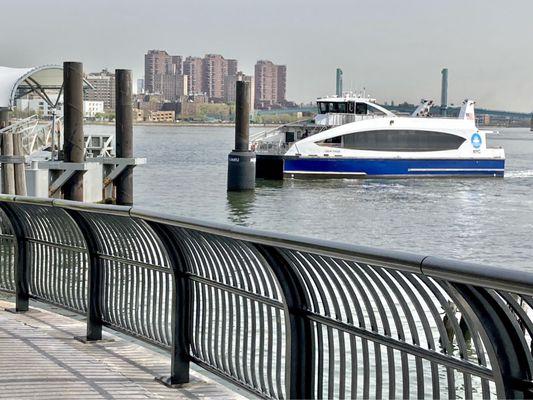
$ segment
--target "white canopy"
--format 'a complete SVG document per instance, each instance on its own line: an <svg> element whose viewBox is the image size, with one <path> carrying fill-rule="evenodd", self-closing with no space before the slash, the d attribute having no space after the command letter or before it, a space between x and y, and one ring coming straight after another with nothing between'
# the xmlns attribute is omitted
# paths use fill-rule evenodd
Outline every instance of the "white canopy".
<svg viewBox="0 0 533 400"><path fill-rule="evenodd" d="M63 70L61 66L53 65L45 65L43 66L28 68L13 68L0 66L0 108L12 109L15 105L16 99L32 92L35 92L41 96L47 97L46 91L57 90L61 90L63 83Z"/></svg>

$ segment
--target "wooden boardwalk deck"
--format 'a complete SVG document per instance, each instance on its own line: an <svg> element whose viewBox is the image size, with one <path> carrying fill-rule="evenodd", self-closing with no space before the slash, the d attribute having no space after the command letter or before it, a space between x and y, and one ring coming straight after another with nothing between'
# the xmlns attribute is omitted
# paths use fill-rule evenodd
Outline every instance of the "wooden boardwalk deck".
<svg viewBox="0 0 533 400"><path fill-rule="evenodd" d="M181 389L170 389L154 381L154 376L168 374L170 364L169 357L154 349L140 345L124 336L106 334L107 337L112 337L115 341L99 344L84 344L74 339L74 336L82 336L85 331L85 324L78 316L54 313L44 308L31 308L28 313L20 314L9 313L4 309L13 307L13 304L0 298L0 399L151 399L244 398L245 393L238 393L197 371L191 371L191 382Z"/></svg>

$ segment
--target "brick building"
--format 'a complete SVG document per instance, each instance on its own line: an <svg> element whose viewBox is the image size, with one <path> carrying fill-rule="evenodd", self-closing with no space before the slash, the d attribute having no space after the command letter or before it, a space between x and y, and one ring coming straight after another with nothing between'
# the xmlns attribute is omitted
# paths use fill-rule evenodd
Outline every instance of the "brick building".
<svg viewBox="0 0 533 400"><path fill-rule="evenodd" d="M259 60L255 66L255 108L269 108L273 106L283 106L286 102L286 65L276 65L267 60Z"/></svg>

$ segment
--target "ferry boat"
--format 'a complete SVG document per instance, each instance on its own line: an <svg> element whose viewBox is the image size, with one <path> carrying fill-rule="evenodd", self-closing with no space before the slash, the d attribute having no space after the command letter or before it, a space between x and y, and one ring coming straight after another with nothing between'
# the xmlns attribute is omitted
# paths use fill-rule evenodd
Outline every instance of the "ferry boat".
<svg viewBox="0 0 533 400"><path fill-rule="evenodd" d="M399 116L377 104L374 99L361 96L346 95L341 97L326 97L317 99L318 113L313 120L289 124L252 136L252 148L257 154L258 168L274 165L267 160L273 157L282 160L283 178L358 178L381 177L391 178L412 177L504 177L505 155L503 148L487 147L487 131L478 129L475 123L474 101L464 100L458 118L433 118L428 115L433 101L424 100L411 115Z"/></svg>

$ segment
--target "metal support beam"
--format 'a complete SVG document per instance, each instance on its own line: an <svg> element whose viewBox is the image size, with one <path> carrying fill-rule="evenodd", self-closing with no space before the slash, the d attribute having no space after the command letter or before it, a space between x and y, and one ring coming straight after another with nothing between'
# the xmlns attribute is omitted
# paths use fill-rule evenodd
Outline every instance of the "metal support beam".
<svg viewBox="0 0 533 400"><path fill-rule="evenodd" d="M81 63L75 62L65 62L63 67L64 79L64 144L63 148L64 154L64 162L83 163L85 156L85 152L83 126L83 68ZM83 201L83 179L81 173L74 173L72 177L63 186L63 194L65 199Z"/></svg>
<svg viewBox="0 0 533 400"><path fill-rule="evenodd" d="M48 169L52 171L60 171L58 176L49 184L49 195L52 196L59 190L65 187L71 178L76 175L80 176L83 180L83 175L87 170L86 163L70 163L58 161L47 161L43 162L39 162L37 166L41 169Z"/></svg>
<svg viewBox="0 0 533 400"><path fill-rule="evenodd" d="M116 153L117 158L133 158L133 132L132 87L131 70L118 69L115 71L116 81ZM117 178L115 183L116 191L116 205L133 205L133 168L127 165Z"/></svg>

